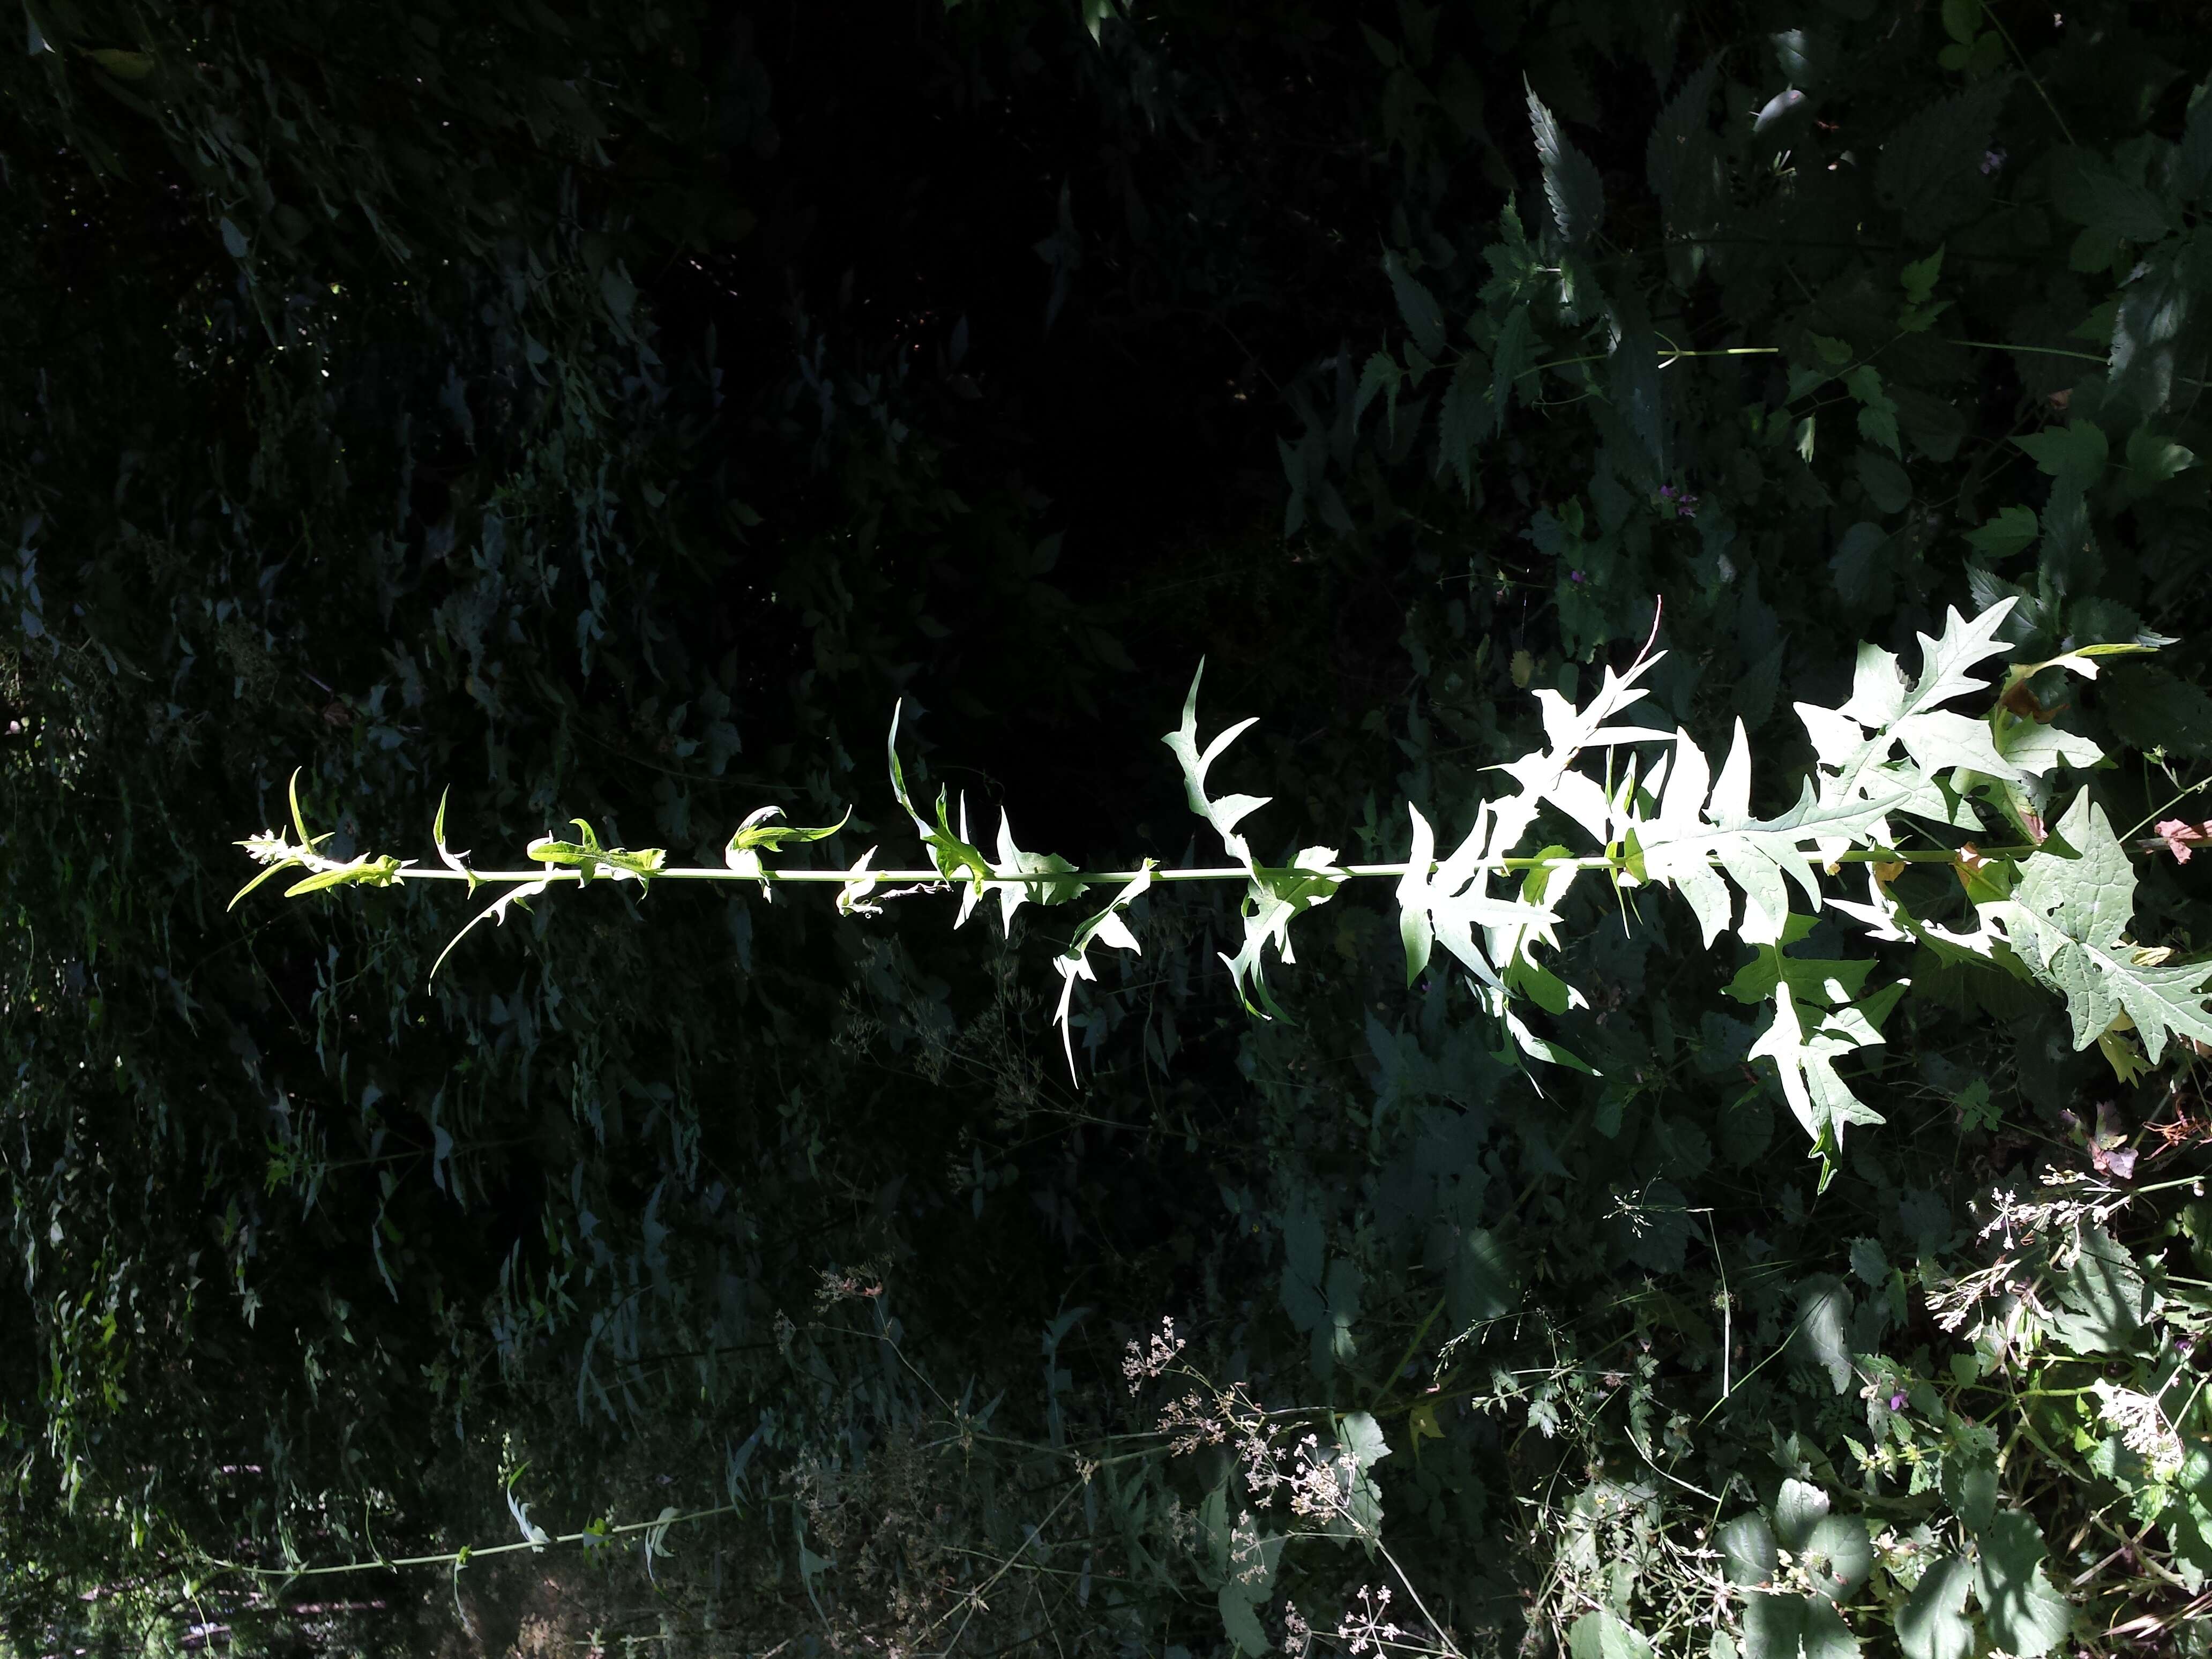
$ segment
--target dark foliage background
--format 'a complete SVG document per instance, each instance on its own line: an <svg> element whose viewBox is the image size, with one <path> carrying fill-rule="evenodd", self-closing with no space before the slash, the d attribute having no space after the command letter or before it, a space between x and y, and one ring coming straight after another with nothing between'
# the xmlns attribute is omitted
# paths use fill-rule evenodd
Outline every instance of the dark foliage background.
<svg viewBox="0 0 2212 1659"><path fill-rule="evenodd" d="M2202 1650L2212 1491L2197 1335L2212 1314L2198 1056L2123 1080L2051 1003L2001 975L1898 957L1913 988L1862 1086L1889 1121L1854 1133L1826 1190L1687 917L1579 892L1565 969L1594 1004L1553 1024L1604 1075L1522 1077L1441 973L1407 991L1391 918L1350 893L1311 921L1276 1024L1248 1020L1218 969L1232 906L1149 900L1144 955L1087 1000L1072 1087L1048 1019L1066 913L961 931L929 900L872 921L690 887L559 896L430 968L463 912L444 890L226 905L292 774L332 850L424 854L434 812L489 866L572 816L703 865L755 807L849 825L817 858L907 846L878 747L895 701L923 776L1079 862L1213 857L1158 744L1202 654L1211 718L1264 717L1232 762L1269 846L1402 857L1409 798L1449 833L1536 730L1530 687L1577 690L1660 630L1659 710L1717 746L1741 718L1776 805L1812 760L1791 702L1840 698L1861 640L1892 647L2009 594L2022 653L2166 635L2158 661L2035 691L2124 761L2093 781L2117 824L2160 817L2212 754L2203 417L2212 114L2197 7L1506 0L1477 8L921 2L905 9L499 0L195 6L27 0L26 52L0 59L0 1171L11 1247L0 1312L0 1640L10 1651L589 1649L629 1638L680 1652L1217 1652L1297 1605L1326 1645L1364 1585L1411 1583L1465 1651L1773 1653ZM1310 1540L1241 1577L1243 1486L1222 1448L1174 1455L1121 1359L1166 1314L1205 1375L1278 1409L1372 1413L1393 1580L1369 1551ZM2018 1247L2058 1317L2035 1338L1943 1328L1928 1306L1997 1258L1990 1203L2055 1169L2118 1194L2087 1260ZM1719 1522L1795 1503L1794 1481L1864 1522L1875 1559L1832 1609L1723 1552ZM289 1579L283 1573L649 1520L672 1506L668 1559L626 1542L437 1568ZM2142 854L2136 935L2186 953L2212 937L2201 869ZM2097 1385L2165 1400L2185 1462L2130 1443ZM1924 1563L1951 1547L1983 1576L1952 1607Z"/></svg>

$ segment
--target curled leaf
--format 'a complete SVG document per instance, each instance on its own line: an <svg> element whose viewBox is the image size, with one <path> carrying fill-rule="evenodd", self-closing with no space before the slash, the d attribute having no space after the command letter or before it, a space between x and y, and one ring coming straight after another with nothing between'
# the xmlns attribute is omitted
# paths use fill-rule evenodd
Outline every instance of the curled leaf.
<svg viewBox="0 0 2212 1659"><path fill-rule="evenodd" d="M526 848L526 855L539 863L576 869L582 882L597 878L647 880L665 867L665 849L657 848L630 849L602 848L588 822L577 817L569 821L580 830L580 841L572 842L545 836L534 841Z"/></svg>
<svg viewBox="0 0 2212 1659"><path fill-rule="evenodd" d="M449 941L435 962L428 977L434 981L443 963L467 934L485 921L489 920L503 924L507 911L512 907L526 904L527 899L544 892L551 884L550 878L515 885L472 918Z"/></svg>
<svg viewBox="0 0 2212 1659"><path fill-rule="evenodd" d="M1054 1018L1060 1029L1073 1079L1077 1077L1072 1047L1071 1005L1075 980L1095 981L1095 973L1086 957L1092 942L1101 940L1111 947L1141 954L1141 947L1120 914L1150 887L1154 864L1147 859L1135 877L1118 892L1108 905L1079 928L1066 950L1054 961L1064 983Z"/></svg>

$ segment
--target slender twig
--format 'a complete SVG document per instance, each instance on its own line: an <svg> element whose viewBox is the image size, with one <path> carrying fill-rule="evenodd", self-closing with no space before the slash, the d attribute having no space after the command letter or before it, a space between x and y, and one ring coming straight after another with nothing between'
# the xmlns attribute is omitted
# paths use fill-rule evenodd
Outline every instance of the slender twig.
<svg viewBox="0 0 2212 1659"><path fill-rule="evenodd" d="M428 1565L463 1565L478 1559L524 1551L540 1552L550 1546L582 1543L596 1546L619 1536L738 1512L736 1505L725 1505L654 1520L624 1523L600 1532L584 1530L544 1539L479 1547L465 1547L456 1551L404 1558L381 1558L314 1567L264 1568L219 1559L211 1563L219 1571L283 1580L369 1571L386 1571Z"/></svg>

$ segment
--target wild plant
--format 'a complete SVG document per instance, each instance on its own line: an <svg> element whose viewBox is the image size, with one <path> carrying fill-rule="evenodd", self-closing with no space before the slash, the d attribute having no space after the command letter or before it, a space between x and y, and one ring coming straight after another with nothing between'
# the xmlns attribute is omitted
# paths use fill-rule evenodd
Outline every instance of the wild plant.
<svg viewBox="0 0 2212 1659"><path fill-rule="evenodd" d="M1827 1180L1850 1127L1881 1122L1839 1067L1851 1053L1875 1045L1908 981L1873 983L1879 958L1806 956L1801 950L1821 926L1869 943L1918 944L1940 960L1990 963L2063 999L2077 1049L2097 1044L2124 1080L2159 1062L2173 1040L2212 1043L2212 965L2128 939L2135 882L2124 839L2079 779L2105 761L2098 745L2042 718L2035 691L2069 675L2094 679L2101 659L2152 649L2148 643L2092 645L2006 671L2000 686L1977 670L2009 649L1998 633L2014 602L2007 599L1970 619L1951 610L1940 638L1923 635L1917 676L1881 646L1861 647L1851 696L1838 706L1796 705L1818 759L1794 804L1765 817L1753 812L1753 756L1741 720L1718 769L1692 735L1624 721L1664 653L1647 647L1579 706L1552 690L1535 691L1547 743L1498 769L1516 789L1471 803L1462 838L1440 857L1436 830L1410 801L1407 856L1390 863L1340 863L1336 848L1311 844L1274 863L1258 856L1244 826L1265 799L1210 790L1210 776L1252 719L1200 741L1198 673L1166 744L1176 759L1190 809L1211 828L1231 861L1218 866L1086 869L1019 848L1003 811L993 852L977 844L963 799L941 787L928 817L915 806L900 757L896 713L887 748L890 793L926 849L927 865L878 868L874 845L842 867L811 868L774 861L845 827L785 825L773 805L752 812L731 836L722 868L672 866L665 849L605 847L587 821L529 843L530 868L480 869L446 844L444 803L432 828L437 866L380 853L336 860L309 830L293 782L290 825L239 842L262 870L238 894L295 871L285 896L431 880L503 890L454 934L437 965L474 929L558 888L696 882L751 886L771 902L781 889L832 885L839 913L865 919L921 895L956 896L959 927L990 896L1006 930L1024 905L1064 906L1111 889L1052 959L1061 984L1055 1014L1071 1074L1075 988L1096 977L1095 951L1141 953L1130 907L1152 889L1202 883L1242 886L1240 948L1221 957L1232 989L1257 1018L1280 1018L1269 973L1295 962L1292 927L1352 883L1394 880L1408 986L1427 974L1440 946L1494 1026L1498 1056L1523 1068L1591 1066L1540 1028L1589 999L1551 967L1567 890L1584 878L1608 883L1627 925L1642 889L1669 890L1687 905L1709 951L1730 934L1753 952L1727 993L1765 1012L1748 1058L1768 1062Z"/></svg>

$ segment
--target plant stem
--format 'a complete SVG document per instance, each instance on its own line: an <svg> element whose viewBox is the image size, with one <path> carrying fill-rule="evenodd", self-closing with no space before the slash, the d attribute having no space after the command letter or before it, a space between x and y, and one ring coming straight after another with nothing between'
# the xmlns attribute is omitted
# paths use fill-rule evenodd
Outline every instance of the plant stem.
<svg viewBox="0 0 2212 1659"><path fill-rule="evenodd" d="M723 1515L738 1513L734 1505L726 1505L671 1516L665 1522L658 1520L623 1523L600 1534L581 1531L546 1538L543 1542L520 1541L416 1557L364 1559L325 1566L291 1568L263 1568L219 1559L211 1564L219 1571L283 1580L376 1570L391 1570L424 1565L451 1565L522 1551L542 1551L550 1546L605 1540L623 1535Z"/></svg>
<svg viewBox="0 0 2212 1659"><path fill-rule="evenodd" d="M951 886L973 883L988 886L1127 884L1141 872L1134 869L946 875L933 868L791 870L745 872L708 866L666 869L652 873L646 880L753 884L765 886L796 884L844 884L870 877L879 882ZM576 884L584 879L580 871L554 867L472 872L411 866L392 872L392 884L426 880L499 884L544 882ZM1476 860L1469 871L1625 870L1623 858L1603 854L1567 858L1507 857ZM1955 864L1960 853L1948 849L1907 851L1876 848L1838 854L1833 864ZM1253 874L1243 865L1152 869L1153 883L1244 881ZM1339 866L1328 873L1344 879L1401 878L1417 867L1408 862ZM2032 846L1978 849L1978 857L1992 860L2024 858L2040 850ZM1442 866L1433 860L1419 872L1429 875ZM1288 874L1291 867L1261 866L1261 870ZM595 880L615 879L602 873Z"/></svg>

